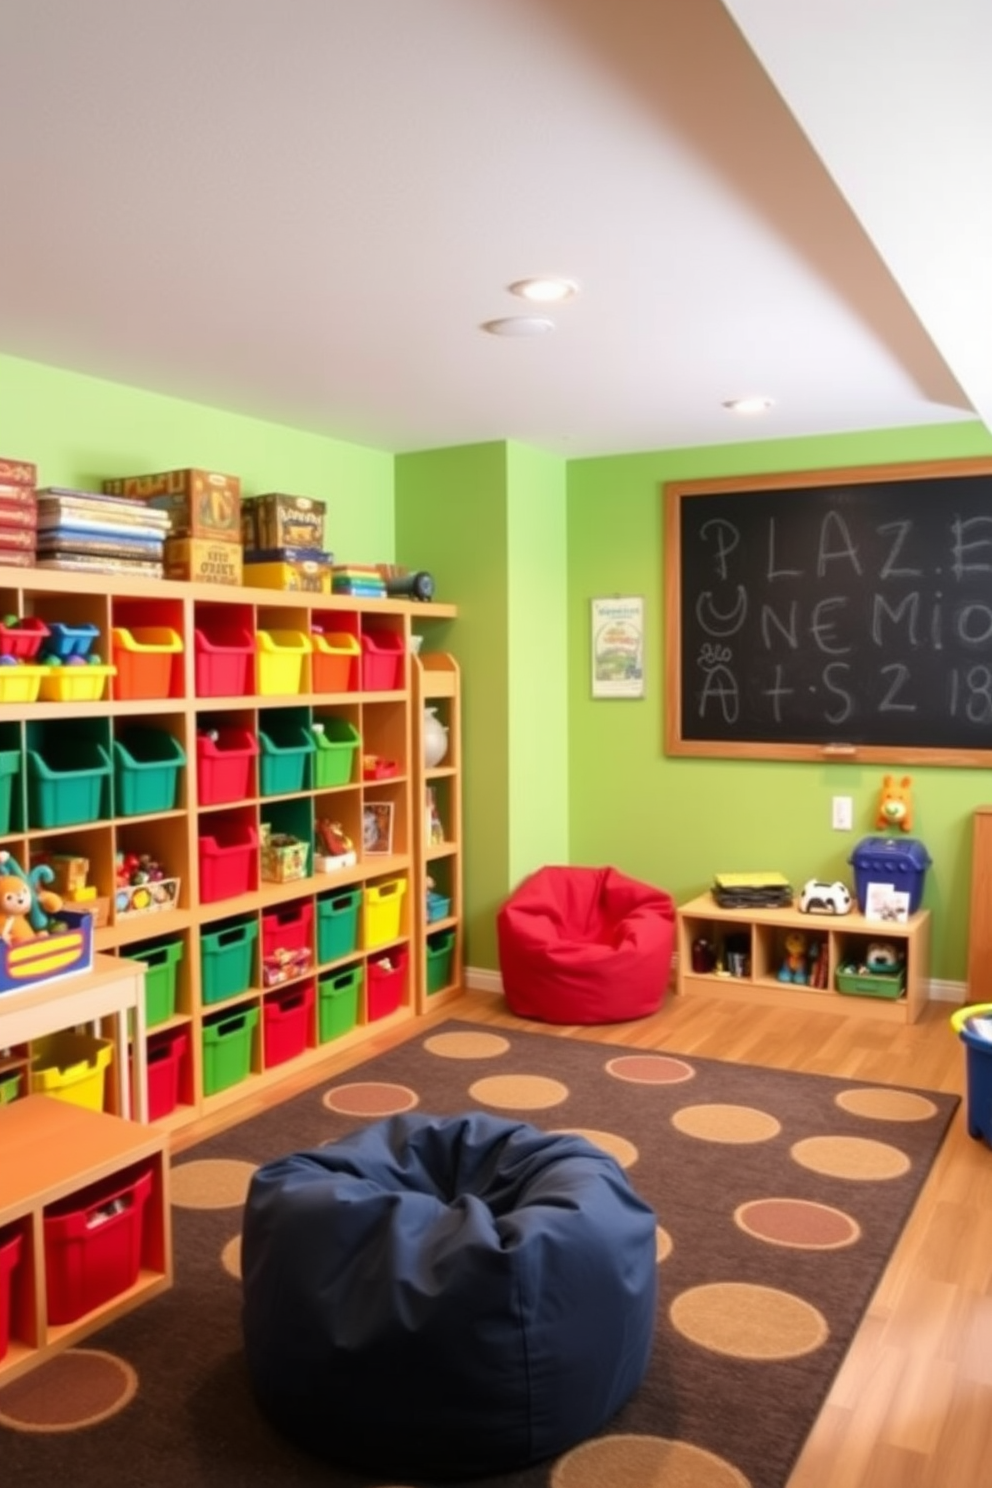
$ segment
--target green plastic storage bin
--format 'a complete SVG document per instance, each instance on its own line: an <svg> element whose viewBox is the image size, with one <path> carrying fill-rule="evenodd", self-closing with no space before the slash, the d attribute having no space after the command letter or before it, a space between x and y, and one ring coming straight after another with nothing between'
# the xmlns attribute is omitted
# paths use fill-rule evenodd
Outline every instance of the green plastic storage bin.
<svg viewBox="0 0 992 1488"><path fill-rule="evenodd" d="M426 982L428 995L439 991L451 983L455 941L455 931L450 929L428 937L426 955Z"/></svg>
<svg viewBox="0 0 992 1488"><path fill-rule="evenodd" d="M258 730L260 749L259 764L260 794L264 796L295 793L303 790L307 760L316 750L309 730L301 725L284 731L277 738L269 731Z"/></svg>
<svg viewBox="0 0 992 1488"><path fill-rule="evenodd" d="M180 770L186 763L185 753L177 740L170 734L160 729L144 727L131 727L113 741L114 768L116 793L116 814L126 816L173 810L178 806Z"/></svg>
<svg viewBox="0 0 992 1488"><path fill-rule="evenodd" d="M326 718L315 721L310 732L315 747L314 764L314 784L317 789L346 785L352 782L354 771L354 761L361 742L359 731L349 721L339 718Z"/></svg>
<svg viewBox="0 0 992 1488"><path fill-rule="evenodd" d="M259 1008L255 1006L227 1014L219 1014L204 1022L202 1033L203 1051L203 1080L204 1094L208 1096L237 1084L247 1078L251 1070L252 1041L259 1017Z"/></svg>
<svg viewBox="0 0 992 1488"><path fill-rule="evenodd" d="M19 750L2 750L0 754L0 836L5 835L11 830L14 783L19 775L21 755Z"/></svg>
<svg viewBox="0 0 992 1488"><path fill-rule="evenodd" d="M13 1101L19 1096L22 1079L22 1073L17 1070L9 1070L0 1074L0 1107Z"/></svg>
<svg viewBox="0 0 992 1488"><path fill-rule="evenodd" d="M93 822L101 819L101 806L105 788L111 773L111 760L105 748L97 742L73 737L71 729L67 729L65 738L58 743L46 744L44 757L37 748L26 750L29 827L46 828Z"/></svg>
<svg viewBox="0 0 992 1488"><path fill-rule="evenodd" d="M252 985L252 963L253 947L258 935L258 919L252 918L241 921L234 921L217 924L212 930L203 932L200 937L201 959L202 1002L206 1005L211 1005L244 993Z"/></svg>
<svg viewBox="0 0 992 1488"><path fill-rule="evenodd" d="M330 975L320 977L318 983L318 1002L319 1042L324 1043L341 1036L357 1025L358 1007L362 983L362 964L359 964Z"/></svg>
<svg viewBox="0 0 992 1488"><path fill-rule="evenodd" d="M320 963L332 961L352 954L358 947L358 930L362 891L360 887L336 892L317 899L317 958Z"/></svg>
<svg viewBox="0 0 992 1488"><path fill-rule="evenodd" d="M144 946L128 951L129 956L143 961L146 965L145 986L145 1003L146 1027L150 1029L172 1017L176 1011L177 975L178 966L184 955L184 945L182 939L175 939L165 943Z"/></svg>

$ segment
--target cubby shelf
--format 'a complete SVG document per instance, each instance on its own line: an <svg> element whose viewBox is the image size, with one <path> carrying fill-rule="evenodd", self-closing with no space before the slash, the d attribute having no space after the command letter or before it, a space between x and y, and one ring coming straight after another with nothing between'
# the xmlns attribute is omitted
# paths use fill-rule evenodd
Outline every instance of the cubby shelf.
<svg viewBox="0 0 992 1488"><path fill-rule="evenodd" d="M102 953L133 955L162 940L182 942L175 968L174 1009L149 1036L182 1029L188 1035L170 1108L152 1119L175 1129L408 1018L456 991L461 974L461 820L458 667L446 653L414 657L412 627L434 633L457 615L454 606L12 569L0 576L0 613L96 627L101 661L122 663L104 697L86 702L6 702L0 692L0 752L17 755L6 812L0 810L0 847L25 864L44 853L88 859L91 882L110 905L93 942ZM120 854L148 852L178 884L175 907L126 916L115 899L115 864ZM305 966L288 960L286 982L266 986L261 957L267 926L285 911L308 916L311 958ZM212 947L233 920L251 965L235 999L213 1004L205 990L204 947ZM342 955L317 956L316 926L331 897L348 891L358 895L353 935ZM297 838L309 846L304 876L286 881L262 880L260 845L263 831ZM244 1067L233 1080L213 1068L217 1012L236 1005L251 1012L239 1034ZM322 819L335 822L353 842L358 861L330 872L314 872L314 826ZM442 768L425 772L421 755L424 699L442 709L451 744ZM392 850L367 852L361 840L368 801L391 802ZM212 748L229 747L232 769L246 738L243 778L224 777L217 787L209 773L204 738ZM432 847L426 842L423 803L432 784L445 822L445 843ZM436 925L427 921L427 877L436 879L450 911ZM366 755L390 762L387 778L366 778ZM92 764L73 798L73 769L81 759ZM150 757L138 729L161 736ZM43 800L33 774L50 778L51 797ZM446 950L443 985L438 984L437 944ZM323 998L346 993L331 1017ZM303 989L279 1003L279 989Z"/></svg>

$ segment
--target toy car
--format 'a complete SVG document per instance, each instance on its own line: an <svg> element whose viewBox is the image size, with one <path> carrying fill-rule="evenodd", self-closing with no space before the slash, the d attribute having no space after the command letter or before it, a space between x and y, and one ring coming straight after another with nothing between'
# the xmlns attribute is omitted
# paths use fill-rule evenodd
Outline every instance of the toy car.
<svg viewBox="0 0 992 1488"><path fill-rule="evenodd" d="M845 884L839 881L828 883L815 880L808 880L803 887L799 904L800 911L806 913L846 914L852 909L852 894Z"/></svg>

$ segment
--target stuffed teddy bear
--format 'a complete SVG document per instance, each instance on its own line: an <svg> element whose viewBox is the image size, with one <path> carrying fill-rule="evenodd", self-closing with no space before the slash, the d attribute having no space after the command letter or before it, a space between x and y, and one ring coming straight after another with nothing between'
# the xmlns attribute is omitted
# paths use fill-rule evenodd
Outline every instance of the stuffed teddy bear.
<svg viewBox="0 0 992 1488"><path fill-rule="evenodd" d="M33 901L31 886L14 875L0 877L0 937L7 945L15 945L35 938L35 932L31 925L29 917Z"/></svg>
<svg viewBox="0 0 992 1488"><path fill-rule="evenodd" d="M876 821L877 827L890 830L897 827L904 832L909 832L912 827L912 803L911 792L912 778L904 775L898 783L893 775L884 776Z"/></svg>

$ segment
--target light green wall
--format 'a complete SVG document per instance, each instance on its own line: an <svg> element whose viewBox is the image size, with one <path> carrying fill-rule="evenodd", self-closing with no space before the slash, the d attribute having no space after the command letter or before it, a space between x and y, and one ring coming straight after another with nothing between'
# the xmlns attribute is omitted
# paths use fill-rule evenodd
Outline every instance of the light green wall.
<svg viewBox="0 0 992 1488"><path fill-rule="evenodd" d="M0 454L37 463L41 485L67 485L99 491L102 478L188 467L212 469L239 476L246 495L275 490L322 499L327 503L326 542L341 562L391 562L394 558L393 457L387 453L303 433L287 427L33 363L0 355Z"/></svg>
<svg viewBox="0 0 992 1488"><path fill-rule="evenodd" d="M798 884L812 876L853 880L847 858L860 839L875 832L873 817L884 766L675 759L663 754L662 485L668 481L992 454L992 436L978 423L933 428L662 452L571 462L568 469L570 839L572 861L608 863L667 888L678 901L704 891L716 871L778 869ZM972 810L992 800L992 787L983 769L913 768L916 817L913 834L925 843L934 861L926 881L924 904L934 912L932 974L939 979L965 979ZM592 702L589 693L589 598L613 592L645 595L647 611L647 699L642 702ZM840 834L830 828L830 798L836 793L854 797L854 831Z"/></svg>

